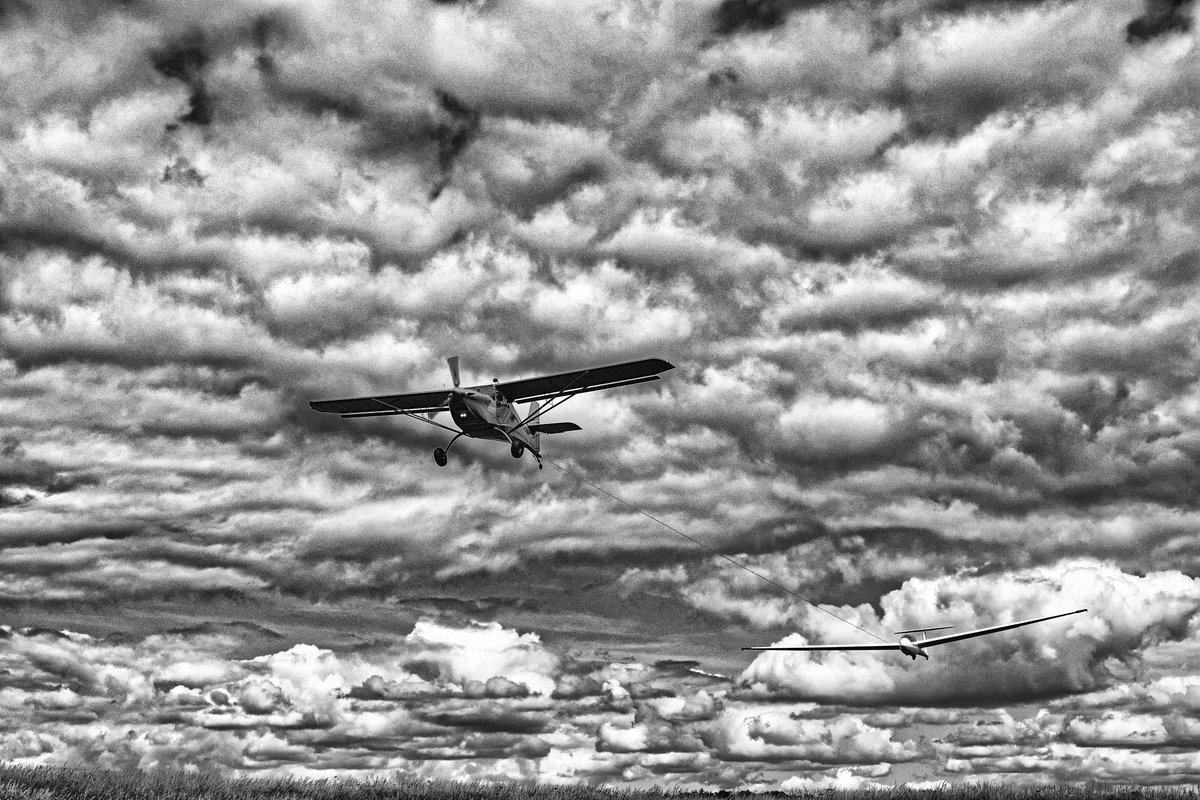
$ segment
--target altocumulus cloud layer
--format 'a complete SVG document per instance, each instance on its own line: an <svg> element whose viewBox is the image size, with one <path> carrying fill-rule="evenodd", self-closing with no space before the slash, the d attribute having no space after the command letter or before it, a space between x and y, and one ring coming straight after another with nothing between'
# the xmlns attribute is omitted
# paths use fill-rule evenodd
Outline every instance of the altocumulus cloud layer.
<svg viewBox="0 0 1200 800"><path fill-rule="evenodd" d="M397 769L432 776L805 788L988 778L1164 783L1200 780L1200 581L1200 405L1197 388L1200 69L1189 2L593 2L157 2L0 3L0 759L24 762L367 775ZM664 384L578 398L558 414L585 429L551 441L548 453L720 551L878 633L919 624L984 625L1086 606L1091 614L945 649L921 664L869 655L740 654L739 644L843 640L861 635L561 475L470 441L439 471L428 453L443 437L388 420L329 421L307 410L308 399L445 385L444 357L457 353L476 382L656 354L679 365Z"/></svg>

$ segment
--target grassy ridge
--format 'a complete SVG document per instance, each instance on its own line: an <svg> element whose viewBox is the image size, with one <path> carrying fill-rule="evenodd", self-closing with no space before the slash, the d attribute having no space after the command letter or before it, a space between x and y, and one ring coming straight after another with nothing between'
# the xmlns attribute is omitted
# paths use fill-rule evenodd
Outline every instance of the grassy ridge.
<svg viewBox="0 0 1200 800"><path fill-rule="evenodd" d="M512 783L429 781L403 778L362 782L334 779L225 778L215 775L174 771L128 772L0 765L0 800L482 800L705 800L733 797L766 799L796 797L779 793L712 793L680 792L658 789L636 790ZM1089 798L1143 798L1147 800L1200 800L1200 795L1194 787L1003 786L994 783L921 791L901 787L882 790L817 791L808 795L835 800L1069 800Z"/></svg>

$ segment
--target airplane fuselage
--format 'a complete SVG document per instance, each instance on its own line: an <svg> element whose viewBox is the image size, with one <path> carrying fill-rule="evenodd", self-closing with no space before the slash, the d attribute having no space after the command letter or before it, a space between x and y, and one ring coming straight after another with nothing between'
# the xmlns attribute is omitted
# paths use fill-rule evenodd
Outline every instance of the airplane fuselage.
<svg viewBox="0 0 1200 800"><path fill-rule="evenodd" d="M454 393L449 402L451 416L455 423L465 435L475 438L514 442L518 442L525 447L536 451L535 441L527 426L521 425L521 417L510 404L490 386L464 393Z"/></svg>

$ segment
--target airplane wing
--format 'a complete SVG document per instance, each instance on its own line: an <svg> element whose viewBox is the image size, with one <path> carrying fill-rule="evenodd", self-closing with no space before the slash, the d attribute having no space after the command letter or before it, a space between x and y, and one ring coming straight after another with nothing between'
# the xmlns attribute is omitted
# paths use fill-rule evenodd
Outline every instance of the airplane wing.
<svg viewBox="0 0 1200 800"><path fill-rule="evenodd" d="M510 402L542 400L558 396L570 395L657 380L659 374L670 370L675 367L664 359L650 358L635 361L501 383L496 386Z"/></svg>
<svg viewBox="0 0 1200 800"><path fill-rule="evenodd" d="M1003 631L1023 626L1080 613L1085 613L1088 609L1078 609L1078 610L1032 619L979 629L927 639L916 643L922 648L953 642Z"/></svg>
<svg viewBox="0 0 1200 800"><path fill-rule="evenodd" d="M741 650L764 651L819 651L842 650L869 650L878 651L899 649L899 645L895 643L885 643L881 644L847 644L813 645L782 647L769 646L765 647L742 647Z"/></svg>
<svg viewBox="0 0 1200 800"><path fill-rule="evenodd" d="M403 413L424 413L448 409L450 393L445 390L429 392L421 392L341 399L310 401L309 406L318 412L335 413L344 416L376 416Z"/></svg>

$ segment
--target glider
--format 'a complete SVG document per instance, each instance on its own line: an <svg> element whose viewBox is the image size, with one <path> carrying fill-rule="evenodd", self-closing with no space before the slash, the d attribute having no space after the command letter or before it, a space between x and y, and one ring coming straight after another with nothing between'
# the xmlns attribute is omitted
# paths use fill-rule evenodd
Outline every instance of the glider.
<svg viewBox="0 0 1200 800"><path fill-rule="evenodd" d="M814 645L794 646L744 647L741 650L764 651L774 650L789 651L856 650L898 650L915 661L918 655L928 659L925 648L991 634L1079 613L1085 613L1087 609L1076 610L1048 616L931 638L926 638L928 631L948 630L954 626L918 628L894 632L901 637L896 645L885 643ZM909 634L922 633L921 641L914 640Z"/></svg>
<svg viewBox="0 0 1200 800"><path fill-rule="evenodd" d="M547 412L577 394L660 380L659 375L675 366L657 357L537 377L501 382L494 378L491 385L460 387L459 358L454 356L447 359L453 383L452 389L342 399L311 401L309 406L318 412L335 413L345 418L403 415L456 434L444 448L435 448L433 455L438 466L446 466L450 446L462 436L509 442L512 457L520 458L526 449L533 453L541 469L540 440L541 434L555 434L582 429L573 422L541 423L537 421ZM458 430L432 420L438 412L449 410ZM528 412L523 418L514 405L518 402L529 402Z"/></svg>

